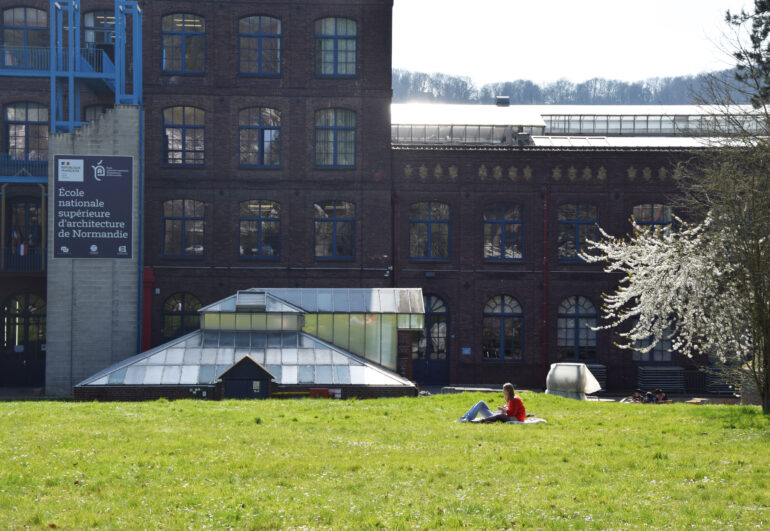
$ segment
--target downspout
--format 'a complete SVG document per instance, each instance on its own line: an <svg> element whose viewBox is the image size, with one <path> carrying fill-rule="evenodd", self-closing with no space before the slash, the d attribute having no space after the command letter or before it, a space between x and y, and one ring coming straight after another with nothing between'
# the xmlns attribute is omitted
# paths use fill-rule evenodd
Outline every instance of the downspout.
<svg viewBox="0 0 770 531"><path fill-rule="evenodd" d="M398 276L398 263L399 235L398 211L399 203L399 198L392 184L391 185L391 189L392 227L392 260L391 283L391 287L399 287ZM391 182L392 183L392 175L391 177Z"/></svg>
<svg viewBox="0 0 770 531"><path fill-rule="evenodd" d="M142 318L143 292L144 287L143 280L143 178L144 156L143 130L144 126L143 113L143 108L141 104L139 106L139 142L138 181L138 194L139 198L138 213L138 265L137 269L138 281L137 292L138 290L137 311L137 330L136 353L142 352L142 334L143 322Z"/></svg>
<svg viewBox="0 0 770 531"><path fill-rule="evenodd" d="M548 219L549 215L548 210L548 192L547 188L543 190L543 227L542 250L542 278L541 339L541 350L542 372L544 383L547 376L548 368L548 326L549 322L548 317Z"/></svg>

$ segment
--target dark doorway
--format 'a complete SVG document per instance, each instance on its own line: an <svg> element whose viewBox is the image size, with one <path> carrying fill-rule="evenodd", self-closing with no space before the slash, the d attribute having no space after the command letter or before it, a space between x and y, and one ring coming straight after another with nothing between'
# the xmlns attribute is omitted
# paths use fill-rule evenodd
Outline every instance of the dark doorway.
<svg viewBox="0 0 770 531"><path fill-rule="evenodd" d="M425 307L425 328L423 336L413 343L412 351L414 379L421 385L443 385L449 383L449 313L446 304L440 297L433 295L426 295L424 299Z"/></svg>
<svg viewBox="0 0 770 531"><path fill-rule="evenodd" d="M45 385L45 363L46 305L44 299L32 294L23 294L13 296L6 300L0 310L0 323L2 327L0 339L0 387L41 387Z"/></svg>

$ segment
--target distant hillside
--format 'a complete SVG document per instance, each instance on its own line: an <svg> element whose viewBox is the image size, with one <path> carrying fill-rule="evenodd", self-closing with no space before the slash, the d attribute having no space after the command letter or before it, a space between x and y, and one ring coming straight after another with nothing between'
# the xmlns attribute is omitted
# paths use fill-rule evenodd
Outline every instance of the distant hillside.
<svg viewBox="0 0 770 531"><path fill-rule="evenodd" d="M563 79L543 86L524 80L486 84L479 88L467 77L456 77L438 73L430 74L394 69L392 73L393 101L397 103L411 101L432 101L446 103L493 103L496 96L509 96L511 104L562 104L599 105L692 104L697 94L701 100L707 92L706 87L709 78L733 79L734 69L693 76L654 78L636 82L627 82L597 78L579 83L573 83ZM748 103L748 99L739 95L734 95L734 103Z"/></svg>

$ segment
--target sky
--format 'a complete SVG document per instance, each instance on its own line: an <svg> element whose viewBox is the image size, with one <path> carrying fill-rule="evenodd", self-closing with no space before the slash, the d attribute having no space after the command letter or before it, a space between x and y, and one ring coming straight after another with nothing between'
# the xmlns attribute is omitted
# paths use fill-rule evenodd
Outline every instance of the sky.
<svg viewBox="0 0 770 531"><path fill-rule="evenodd" d="M576 83L596 77L627 81L638 81L653 77L681 76L729 68L735 65L725 50L729 49L728 29L724 21L726 11L752 10L753 0L403 0L395 0L393 11L393 68L470 77L477 86L492 82L526 79L542 84L564 78Z"/></svg>

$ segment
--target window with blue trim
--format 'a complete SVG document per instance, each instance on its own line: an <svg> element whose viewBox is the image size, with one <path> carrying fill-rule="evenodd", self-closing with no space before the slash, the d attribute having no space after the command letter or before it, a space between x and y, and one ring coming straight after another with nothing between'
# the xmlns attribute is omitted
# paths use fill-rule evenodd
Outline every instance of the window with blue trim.
<svg viewBox="0 0 770 531"><path fill-rule="evenodd" d="M484 210L483 215L484 220L483 233L484 241L483 254L484 260L495 261L523 261L523 210L518 204L497 206Z"/></svg>
<svg viewBox="0 0 770 531"><path fill-rule="evenodd" d="M12 160L47 161L48 155L48 128L49 114L47 106L29 102L8 104L5 108L6 137L8 142L7 151Z"/></svg>
<svg viewBox="0 0 770 531"><path fill-rule="evenodd" d="M558 260L563 261L581 261L579 253L587 250L586 243L589 239L595 242L598 238L597 219L597 207L590 204L579 204L565 204L560 206L558 212Z"/></svg>
<svg viewBox="0 0 770 531"><path fill-rule="evenodd" d="M105 49L112 50L115 43L115 22L114 11L110 10L98 10L85 13L83 19L83 37L86 47L90 48Z"/></svg>
<svg viewBox="0 0 770 531"><path fill-rule="evenodd" d="M424 319L425 325L424 333L412 345L412 356L414 360L446 360L448 353L448 338L449 314L447 305L442 298L434 295L424 295L425 315Z"/></svg>
<svg viewBox="0 0 770 531"><path fill-rule="evenodd" d="M596 326L597 316L596 308L590 300L581 296L571 296L560 303L557 316L557 352L558 360L590 361L596 359L597 352L596 331L591 328Z"/></svg>
<svg viewBox="0 0 770 531"><path fill-rule="evenodd" d="M449 233L450 211L448 204L436 202L419 202L410 205L409 210L410 231L409 252L410 259L423 260L449 260Z"/></svg>
<svg viewBox="0 0 770 531"><path fill-rule="evenodd" d="M352 110L336 108L315 111L315 165L323 167L354 167L356 154L356 113Z"/></svg>
<svg viewBox="0 0 770 531"><path fill-rule="evenodd" d="M314 246L316 258L329 259L355 259L355 206L352 202L340 201L325 201L313 204L314 214L314 233L315 237Z"/></svg>
<svg viewBox="0 0 770 531"><path fill-rule="evenodd" d="M523 342L522 338L523 322L523 314L521 306L515 298L507 295L500 295L492 298L486 303L483 313L482 338L482 356L486 360L521 361L523 357Z"/></svg>
<svg viewBox="0 0 770 531"><path fill-rule="evenodd" d="M49 45L48 16L46 11L29 7L14 7L3 10L2 25L2 32L0 36L0 58L2 66L36 70L46 69L49 61Z"/></svg>
<svg viewBox="0 0 770 531"><path fill-rule="evenodd" d="M239 73L272 76L278 76L281 72L281 21L277 18L266 16L250 16L239 19Z"/></svg>
<svg viewBox="0 0 770 531"><path fill-rule="evenodd" d="M199 201L178 199L165 201L163 205L163 225L164 229L163 240L163 255L169 257L188 257L199 258L203 256L204 250L205 203Z"/></svg>
<svg viewBox="0 0 770 531"><path fill-rule="evenodd" d="M323 76L339 76L350 77L356 75L357 36L357 23L353 20L345 18L336 18L332 17L320 19L315 22L315 74Z"/></svg>
<svg viewBox="0 0 770 531"><path fill-rule="evenodd" d="M171 338L178 337L198 329L200 325L200 316L198 311L202 306L200 300L192 294L180 292L173 294L167 298L163 305L163 321L162 334L164 338Z"/></svg>
<svg viewBox="0 0 770 531"><path fill-rule="evenodd" d="M280 203L264 200L250 200L241 202L239 206L240 217L239 222L240 231L239 248L239 255L244 258L280 258Z"/></svg>
<svg viewBox="0 0 770 531"><path fill-rule="evenodd" d="M196 15L185 13L176 13L162 17L162 70L166 72L187 73L203 73L205 69L205 19Z"/></svg>
<svg viewBox="0 0 770 531"><path fill-rule="evenodd" d="M281 112L275 109L260 107L242 109L239 113L239 165L244 166L265 166L276 167L280 166L281 148Z"/></svg>
<svg viewBox="0 0 770 531"><path fill-rule="evenodd" d="M655 204L641 204L633 207L633 217L637 225L643 228L653 231L659 228L666 230L670 227L673 219L671 206L667 205L654 203Z"/></svg>
<svg viewBox="0 0 770 531"><path fill-rule="evenodd" d="M664 330L663 335L651 349L647 350L652 343L652 338L648 338L643 340L638 340L634 342L634 348L632 356L634 362L645 362L668 363L672 362L673 340L673 327L670 325Z"/></svg>
<svg viewBox="0 0 770 531"><path fill-rule="evenodd" d="M184 106L179 106L163 109L163 126L165 145L165 163L173 165L203 165L205 161L205 111L194 107Z"/></svg>

